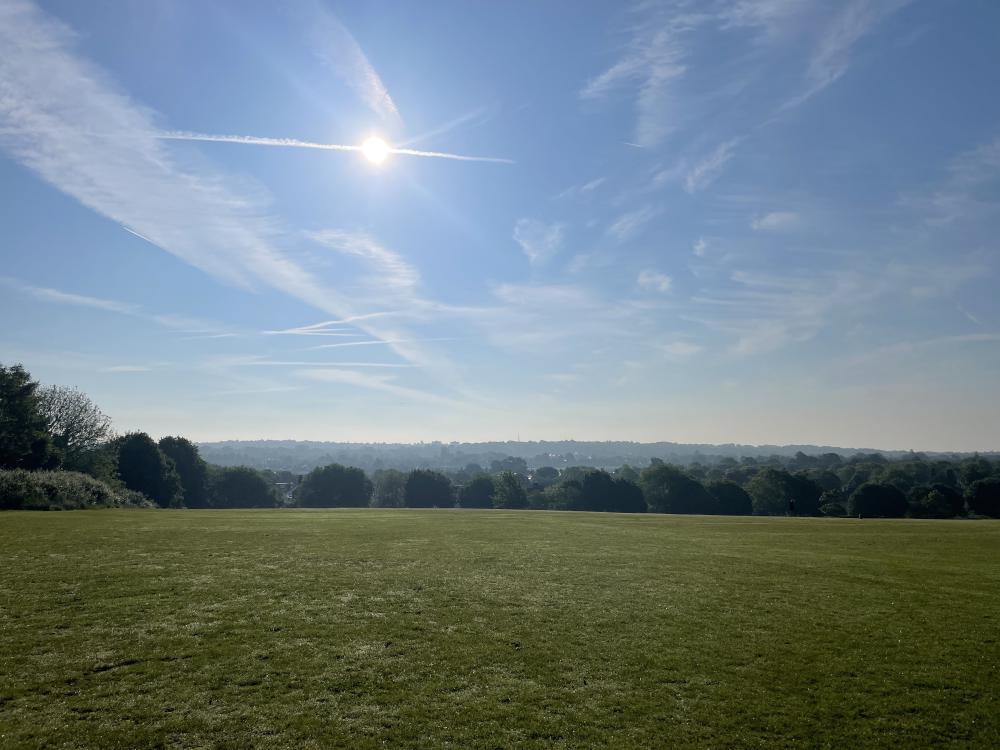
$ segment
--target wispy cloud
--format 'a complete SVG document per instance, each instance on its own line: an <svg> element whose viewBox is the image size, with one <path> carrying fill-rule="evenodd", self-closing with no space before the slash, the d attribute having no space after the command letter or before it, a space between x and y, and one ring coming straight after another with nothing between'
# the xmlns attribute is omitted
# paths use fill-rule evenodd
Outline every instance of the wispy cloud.
<svg viewBox="0 0 1000 750"><path fill-rule="evenodd" d="M513 238L521 248L531 264L541 264L551 259L562 248L565 232L565 226L558 222L551 223L529 218L521 218L516 222L513 232Z"/></svg>
<svg viewBox="0 0 1000 750"><path fill-rule="evenodd" d="M775 211L753 218L751 222L751 228L760 231L776 231L790 228L797 224L800 216L795 212L789 211Z"/></svg>
<svg viewBox="0 0 1000 750"><path fill-rule="evenodd" d="M639 272L637 279L638 286L644 290L662 293L666 293L671 290L673 281L670 276L661 272L650 269L645 269Z"/></svg>
<svg viewBox="0 0 1000 750"><path fill-rule="evenodd" d="M0 283L18 292L48 303L88 308L148 321L180 334L193 334L187 338L232 338L240 335L216 323L173 313L150 314L144 311L139 305L69 292L52 288L35 286L11 277L0 277Z"/></svg>
<svg viewBox="0 0 1000 750"><path fill-rule="evenodd" d="M301 266L287 248L294 234L269 213L263 191L249 192L243 179L238 189L225 175L182 167L169 151L150 112L129 99L105 79L104 73L72 50L73 37L65 28L25 1L13 0L0 5L0 78L4 83L4 94L0 99L0 147L51 185L97 213L131 229L167 252L219 279L247 288L261 285L275 289L340 319L356 319L358 328L380 339L412 338L403 330L384 327L379 320L361 318L372 310L360 309L356 301ZM402 359L436 370L444 380L454 376L446 360L411 343L392 347Z"/></svg>
<svg viewBox="0 0 1000 750"><path fill-rule="evenodd" d="M947 176L939 186L928 194L904 197L902 204L918 209L924 215L927 223L936 226L945 226L962 219L990 216L1000 212L1000 201L995 198L995 190L1000 187L1000 135L991 141L961 153L952 160L948 167Z"/></svg>
<svg viewBox="0 0 1000 750"><path fill-rule="evenodd" d="M727 162L731 159L738 144L742 141L744 137L737 137L721 143L707 156L697 163L687 174L685 178L685 188L688 193L693 193L706 189L720 176Z"/></svg>
<svg viewBox="0 0 1000 750"><path fill-rule="evenodd" d="M608 228L606 233L620 242L622 242L637 236L643 227L662 213L663 209L648 205L639 208L620 215Z"/></svg>
<svg viewBox="0 0 1000 750"><path fill-rule="evenodd" d="M691 28L691 18L675 17L664 23L647 20L639 26L623 55L605 71L588 81L579 94L584 99L603 99L619 88L628 87L633 90L635 99L636 121L634 137L635 145L645 147L657 145L675 129L677 117L671 106L671 84L686 72L686 50L680 38L685 31Z"/></svg>
<svg viewBox="0 0 1000 750"><path fill-rule="evenodd" d="M788 109L801 104L840 79L849 69L854 47L864 38L872 33L882 21L909 4L912 0L853 0L839 9L814 51L806 69L806 88L784 103L781 108Z"/></svg>
<svg viewBox="0 0 1000 750"><path fill-rule="evenodd" d="M354 90L359 98L375 113L392 124L399 124L401 120L398 110L386 87L355 38L336 17L316 1L305 6L311 11L304 25L317 57L332 68L343 81Z"/></svg>
<svg viewBox="0 0 1000 750"><path fill-rule="evenodd" d="M133 316L140 314L139 308L132 304L106 299L66 292L51 288L33 286L9 277L0 277L0 283L41 300L57 304L84 307Z"/></svg>

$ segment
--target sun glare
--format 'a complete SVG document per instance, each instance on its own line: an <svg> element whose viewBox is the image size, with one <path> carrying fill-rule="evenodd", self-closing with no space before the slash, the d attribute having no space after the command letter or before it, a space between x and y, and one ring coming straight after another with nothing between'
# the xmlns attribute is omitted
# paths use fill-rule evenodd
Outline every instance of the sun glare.
<svg viewBox="0 0 1000 750"><path fill-rule="evenodd" d="M370 137L362 143L361 150L365 157L374 164L381 164L387 157L391 150L388 144L380 138L376 137Z"/></svg>

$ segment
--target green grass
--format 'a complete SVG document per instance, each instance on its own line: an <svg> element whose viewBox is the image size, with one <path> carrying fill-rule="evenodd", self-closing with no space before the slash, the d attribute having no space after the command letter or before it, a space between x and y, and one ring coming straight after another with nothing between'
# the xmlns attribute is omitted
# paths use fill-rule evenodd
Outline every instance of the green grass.
<svg viewBox="0 0 1000 750"><path fill-rule="evenodd" d="M486 511L126 511L0 513L0 747L582 747L923 746L998 747L1000 741L1000 522L723 518Z"/></svg>

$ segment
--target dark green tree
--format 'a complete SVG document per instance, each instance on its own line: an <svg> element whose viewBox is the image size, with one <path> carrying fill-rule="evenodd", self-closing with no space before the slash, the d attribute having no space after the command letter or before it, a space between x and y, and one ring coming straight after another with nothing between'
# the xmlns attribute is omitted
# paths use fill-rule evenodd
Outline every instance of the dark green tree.
<svg viewBox="0 0 1000 750"><path fill-rule="evenodd" d="M277 497L271 484L254 468L243 466L234 467L212 467L209 477L209 493L212 506L218 508L257 508L276 507Z"/></svg>
<svg viewBox="0 0 1000 750"><path fill-rule="evenodd" d="M717 503L718 513L725 515L751 515L753 510L751 497L740 485L732 481L724 480L709 483L706 487L707 491L714 497Z"/></svg>
<svg viewBox="0 0 1000 750"><path fill-rule="evenodd" d="M559 470L550 466L541 466L532 473L532 480L544 487L551 485L559 479Z"/></svg>
<svg viewBox="0 0 1000 750"><path fill-rule="evenodd" d="M182 486L172 460L165 456L148 434L140 432L133 432L116 439L113 443L117 450L117 468L119 477L128 489L142 493L161 507L179 507L182 500Z"/></svg>
<svg viewBox="0 0 1000 750"><path fill-rule="evenodd" d="M994 518L1000 518L1000 477L989 477L973 482L969 488L967 498L970 509L977 514Z"/></svg>
<svg viewBox="0 0 1000 750"><path fill-rule="evenodd" d="M494 508L495 483L489 475L481 474L474 478L459 491L459 503L462 508Z"/></svg>
<svg viewBox="0 0 1000 750"><path fill-rule="evenodd" d="M906 496L894 485L870 482L863 485L853 492L848 500L847 513L851 516L899 518L905 515L908 505Z"/></svg>
<svg viewBox="0 0 1000 750"><path fill-rule="evenodd" d="M184 505L190 508L204 508L209 506L208 487L208 468L206 462L201 458L197 446L187 439L182 437L166 436L159 441L158 446L162 453L172 460L181 483Z"/></svg>
<svg viewBox="0 0 1000 750"><path fill-rule="evenodd" d="M646 501L653 512L691 514L713 514L718 512L718 503L702 484L674 466L666 464L657 464L646 468L641 474L641 486Z"/></svg>
<svg viewBox="0 0 1000 750"><path fill-rule="evenodd" d="M29 373L20 365L5 367L0 364L0 468L13 469L26 469L53 468L58 465L59 457L52 445L50 435L47 430L47 421L40 407L37 382L32 380Z"/></svg>
<svg viewBox="0 0 1000 750"><path fill-rule="evenodd" d="M369 505L372 493L372 483L360 468L348 467L338 464L332 464L316 468L306 475L296 491L296 500L301 507L365 507Z"/></svg>
<svg viewBox="0 0 1000 750"><path fill-rule="evenodd" d="M647 513L648 507L642 489L636 482L617 476L613 481L612 492L612 501L610 511L622 513Z"/></svg>
<svg viewBox="0 0 1000 750"><path fill-rule="evenodd" d="M953 518L963 513L965 509L965 499L961 493L953 487L945 484L936 483L931 485L922 485L914 488L909 495L909 515L918 518Z"/></svg>
<svg viewBox="0 0 1000 750"><path fill-rule="evenodd" d="M454 506L453 488L450 479L439 472L423 469L417 469L410 472L405 485L404 496L406 507L417 508L421 507L426 508L435 507L450 508Z"/></svg>
<svg viewBox="0 0 1000 750"><path fill-rule="evenodd" d="M493 499L494 507L502 509L523 509L528 507L527 494L517 474L511 471L504 471L495 478L495 491Z"/></svg>

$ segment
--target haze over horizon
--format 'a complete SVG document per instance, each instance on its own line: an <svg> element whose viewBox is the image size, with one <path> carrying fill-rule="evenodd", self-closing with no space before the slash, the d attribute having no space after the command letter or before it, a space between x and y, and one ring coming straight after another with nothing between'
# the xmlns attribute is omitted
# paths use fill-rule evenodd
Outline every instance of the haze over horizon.
<svg viewBox="0 0 1000 750"><path fill-rule="evenodd" d="M995 96L1000 4L976 0L943 5L925 0L752 0L636 3L563 6L304 2L286 8L177 0L140 3L0 0L0 364L22 363L42 382L79 386L113 419L117 429L186 436L192 440L277 439L384 442L596 439L968 451L1000 450L1000 296L1000 98Z"/></svg>

